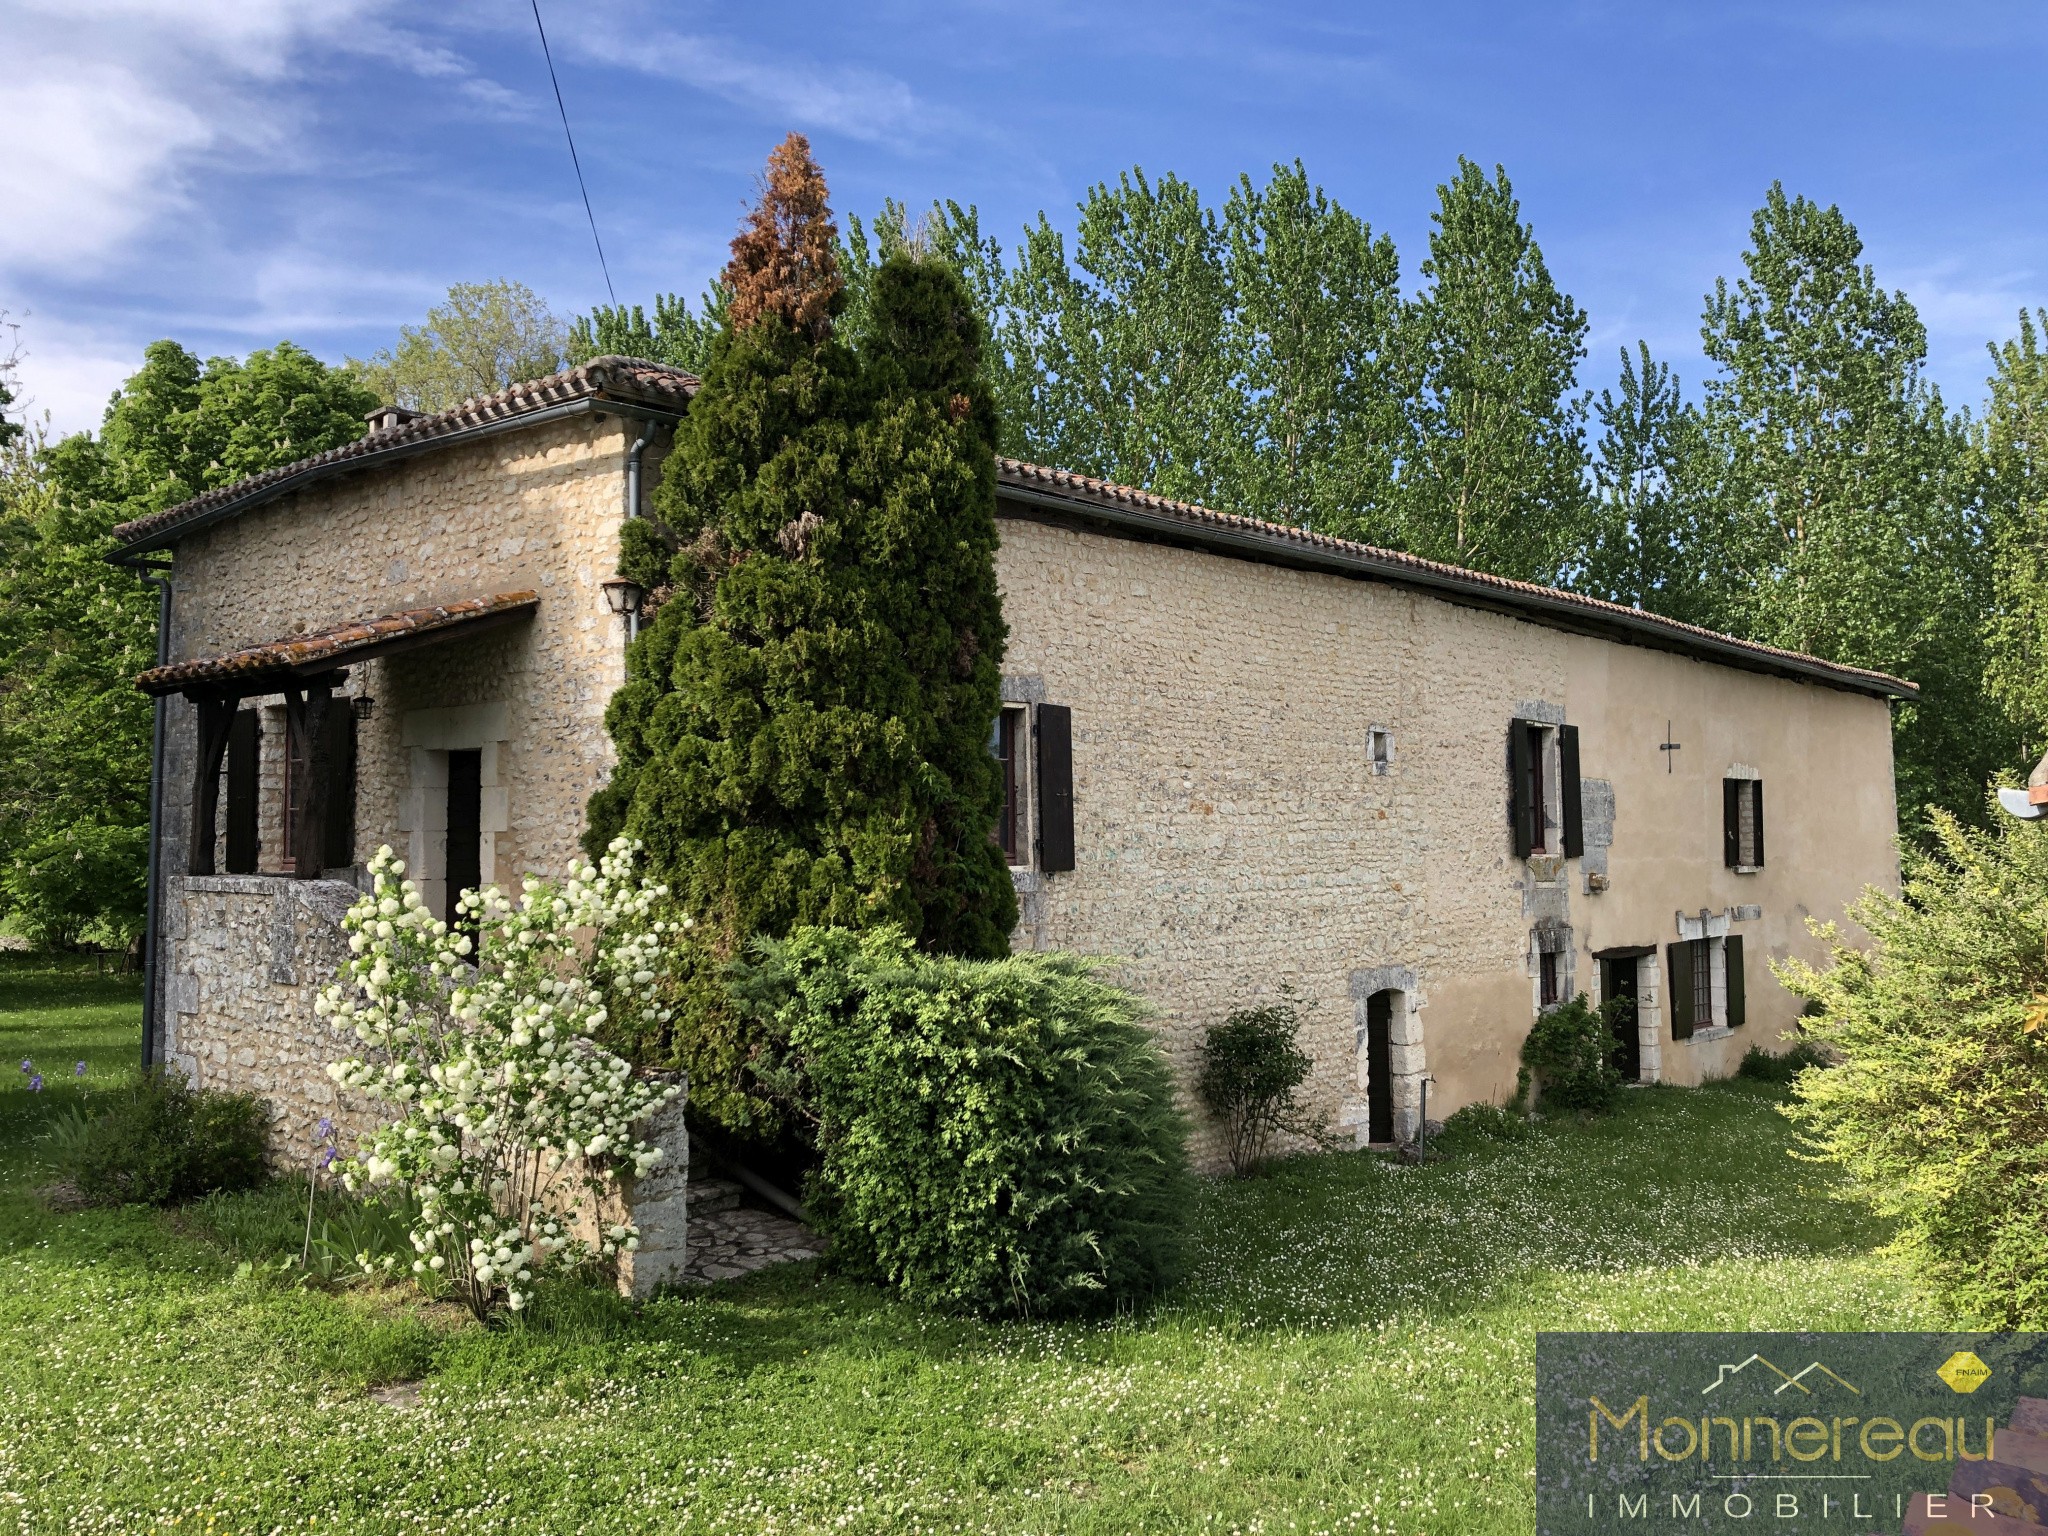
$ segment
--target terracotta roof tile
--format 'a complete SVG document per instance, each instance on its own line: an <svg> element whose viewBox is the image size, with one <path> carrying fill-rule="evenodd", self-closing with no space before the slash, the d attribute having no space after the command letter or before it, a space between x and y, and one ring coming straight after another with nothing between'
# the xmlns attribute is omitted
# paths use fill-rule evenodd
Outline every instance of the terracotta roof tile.
<svg viewBox="0 0 2048 1536"><path fill-rule="evenodd" d="M1015 489L1048 491L1079 503L1151 513L1187 527L1243 534L1275 548L1325 553L1398 582L1404 577L1439 590L1463 591L1475 597L1491 597L1503 605L1608 623L1681 649L1725 659L1745 656L1868 691L1910 698L1918 693L1917 685L1882 672L1830 662L1812 656L1741 639L1631 607L1559 589L1498 576L1293 527L1217 511L1104 480L1006 458L998 458L998 482Z"/></svg>
<svg viewBox="0 0 2048 1536"><path fill-rule="evenodd" d="M480 428L576 401L612 399L681 413L699 385L696 377L683 370L642 360L607 355L543 379L519 382L491 395L469 399L450 409L412 419L316 455L204 493L165 510L115 527L114 536L125 548L163 540L162 536L184 525L267 500L305 482L344 471L360 461L431 445L435 439L454 438Z"/></svg>
<svg viewBox="0 0 2048 1536"><path fill-rule="evenodd" d="M386 615L310 634L298 635L210 657L177 662L146 671L137 678L137 686L146 693L165 694L193 688L237 688L267 680L283 681L326 671L371 653L383 652L487 619L509 619L538 605L538 592L522 590Z"/></svg>

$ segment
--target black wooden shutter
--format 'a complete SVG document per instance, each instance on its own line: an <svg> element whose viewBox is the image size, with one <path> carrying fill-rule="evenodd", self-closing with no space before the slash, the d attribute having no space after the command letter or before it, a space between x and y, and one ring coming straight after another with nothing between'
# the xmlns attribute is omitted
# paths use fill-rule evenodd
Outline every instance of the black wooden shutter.
<svg viewBox="0 0 2048 1536"><path fill-rule="evenodd" d="M1510 794L1508 801L1514 852L1517 858L1527 858L1532 850L1531 830L1534 812L1530 804L1531 761L1528 722L1521 720L1510 721L1508 741L1508 769L1510 780Z"/></svg>
<svg viewBox="0 0 2048 1536"><path fill-rule="evenodd" d="M323 753L328 780L325 805L324 868L348 867L354 863L354 834L356 799L357 720L347 700L339 700L322 723L326 741Z"/></svg>
<svg viewBox="0 0 2048 1536"><path fill-rule="evenodd" d="M225 869L228 874L251 874L257 872L259 860L259 780L260 742L258 714L253 708L237 710L230 727L227 754Z"/></svg>
<svg viewBox="0 0 2048 1536"><path fill-rule="evenodd" d="M1754 864L1759 868L1765 864L1764 842L1763 780L1751 780L1751 792L1754 798L1753 811Z"/></svg>
<svg viewBox="0 0 2048 1536"><path fill-rule="evenodd" d="M1693 1004L1693 950L1689 941L1680 941L1667 946L1667 961L1664 991L1668 1002L1672 1036L1675 1040L1690 1038L1694 1031Z"/></svg>
<svg viewBox="0 0 2048 1536"><path fill-rule="evenodd" d="M1073 870L1075 862L1075 841L1071 731L1071 710L1065 706L1041 704L1034 710L1039 821L1038 836L1039 869L1047 873Z"/></svg>
<svg viewBox="0 0 2048 1536"><path fill-rule="evenodd" d="M1745 781L1724 778L1724 864L1732 869L1741 863L1740 833L1740 797Z"/></svg>
<svg viewBox="0 0 2048 1536"><path fill-rule="evenodd" d="M1583 839L1579 731L1577 726L1561 725L1558 729L1563 850L1565 857L1574 858L1583 856Z"/></svg>
<svg viewBox="0 0 2048 1536"><path fill-rule="evenodd" d="M1745 986L1743 940L1741 936L1732 934L1725 939L1726 996L1726 1021L1729 1027L1739 1027L1746 1022L1746 991Z"/></svg>

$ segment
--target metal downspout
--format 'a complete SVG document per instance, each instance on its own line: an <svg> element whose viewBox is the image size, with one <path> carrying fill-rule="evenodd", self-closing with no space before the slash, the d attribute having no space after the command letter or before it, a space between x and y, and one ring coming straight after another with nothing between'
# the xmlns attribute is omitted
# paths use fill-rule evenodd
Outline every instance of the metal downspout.
<svg viewBox="0 0 2048 1536"><path fill-rule="evenodd" d="M141 1053L142 1067L146 1070L156 1063L157 1024L159 1013L159 969L161 913L161 868L162 804L167 698L160 694L154 699L149 813L147 889L143 965L145 983ZM172 580L168 573L137 565L139 579L158 588L159 606L156 665L165 666L169 658Z"/></svg>
<svg viewBox="0 0 2048 1536"><path fill-rule="evenodd" d="M639 518L642 494L642 455L652 441L657 423L650 420L644 423L637 438L628 448L625 465L624 521L629 522ZM628 644L637 638L639 626L639 612L637 607L628 616Z"/></svg>

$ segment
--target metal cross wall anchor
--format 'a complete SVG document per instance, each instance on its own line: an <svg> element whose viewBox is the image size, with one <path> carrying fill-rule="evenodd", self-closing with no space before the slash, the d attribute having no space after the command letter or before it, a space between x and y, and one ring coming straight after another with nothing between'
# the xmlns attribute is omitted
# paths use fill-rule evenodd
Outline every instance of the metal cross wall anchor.
<svg viewBox="0 0 2048 1536"><path fill-rule="evenodd" d="M1675 759L1668 755L1681 749L1681 745L1672 740L1672 731L1671 722L1667 719L1666 741L1659 746L1658 750L1666 755L1667 773L1675 772Z"/></svg>

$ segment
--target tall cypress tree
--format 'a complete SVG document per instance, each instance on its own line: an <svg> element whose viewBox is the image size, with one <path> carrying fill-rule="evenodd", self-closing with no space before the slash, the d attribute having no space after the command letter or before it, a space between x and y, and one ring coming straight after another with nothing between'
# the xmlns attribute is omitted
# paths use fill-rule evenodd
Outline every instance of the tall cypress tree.
<svg viewBox="0 0 2048 1536"><path fill-rule="evenodd" d="M772 157L761 203L733 245L727 320L653 498L658 521L632 531L624 554L631 574L668 596L631 655L628 681L608 710L620 766L590 807L593 846L622 828L647 842L649 867L698 921L694 978L670 1037L629 1041L638 1053L690 1067L698 1107L733 1130L760 1130L773 1113L761 1086L765 1045L724 1001L716 971L755 935L780 935L796 924L900 925L926 947L983 956L1005 953L1016 904L1002 855L991 839L1001 786L986 744L997 712L1004 633L994 576L994 411L982 378L980 325L957 276L906 252L885 262L870 284L870 352L860 356L832 334L844 297L823 179L799 135Z"/></svg>

